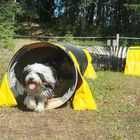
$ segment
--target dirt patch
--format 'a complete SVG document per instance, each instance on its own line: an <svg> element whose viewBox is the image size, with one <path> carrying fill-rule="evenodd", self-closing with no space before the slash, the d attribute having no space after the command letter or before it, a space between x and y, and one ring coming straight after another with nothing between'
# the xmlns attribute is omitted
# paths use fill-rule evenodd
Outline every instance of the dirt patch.
<svg viewBox="0 0 140 140"><path fill-rule="evenodd" d="M94 133L95 135L94 128L94 124L92 123L88 126L87 118L90 116L91 112L90 113L86 111L84 112L76 112L69 108L65 107L65 108L58 109L45 111L44 113L24 112L20 111L15 108L13 109L18 111L14 113L12 113L12 112L8 114L7 112L1 114L0 117L0 137L4 139L39 139L43 140L48 139L62 139L60 140L66 139L64 140L69 139L69 140L74 139L90 139L94 138Z"/></svg>

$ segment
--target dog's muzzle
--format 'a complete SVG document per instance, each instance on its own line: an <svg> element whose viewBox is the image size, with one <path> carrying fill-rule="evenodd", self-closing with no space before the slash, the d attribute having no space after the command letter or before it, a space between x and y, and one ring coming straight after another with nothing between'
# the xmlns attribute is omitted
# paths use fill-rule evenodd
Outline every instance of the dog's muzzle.
<svg viewBox="0 0 140 140"><path fill-rule="evenodd" d="M35 90L37 87L37 83L32 81L28 81L27 84L27 88L31 90Z"/></svg>

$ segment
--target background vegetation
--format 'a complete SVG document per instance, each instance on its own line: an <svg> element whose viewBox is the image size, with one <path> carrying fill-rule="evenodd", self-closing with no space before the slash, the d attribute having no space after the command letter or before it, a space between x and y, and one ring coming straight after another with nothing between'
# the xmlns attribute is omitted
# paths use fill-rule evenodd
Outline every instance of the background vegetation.
<svg viewBox="0 0 140 140"><path fill-rule="evenodd" d="M120 33L123 36L135 36L139 37L140 27L139 29L140 23L140 1L138 0L80 0L0 0L0 42L8 45L9 41L9 37L13 36L14 34L23 35L52 35L57 36L55 35L64 36L107 36L116 35L116 33ZM123 42L127 44L126 40Z"/></svg>
<svg viewBox="0 0 140 140"><path fill-rule="evenodd" d="M43 26L47 29L51 29L56 32L54 33L56 34L63 35L70 34L77 36L83 36L106 35L113 35L117 33L124 35L131 36L135 35L133 36L139 35L140 29L138 28L140 24L140 18L139 20L140 12L140 1L138 0L103 0L17 0L17 2L21 5L23 12L23 14L16 20L21 23L26 22L32 23L34 22L38 23Z"/></svg>

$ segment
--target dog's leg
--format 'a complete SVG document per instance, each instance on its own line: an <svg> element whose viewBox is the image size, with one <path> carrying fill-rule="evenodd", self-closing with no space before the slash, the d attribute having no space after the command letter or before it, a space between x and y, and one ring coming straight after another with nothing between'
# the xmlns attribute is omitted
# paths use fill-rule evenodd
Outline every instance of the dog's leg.
<svg viewBox="0 0 140 140"><path fill-rule="evenodd" d="M26 105L28 109L35 110L37 105L36 102L35 98L31 96L27 95L24 100L24 105Z"/></svg>
<svg viewBox="0 0 140 140"><path fill-rule="evenodd" d="M37 112L43 112L45 108L45 103L40 101L39 101L35 110Z"/></svg>

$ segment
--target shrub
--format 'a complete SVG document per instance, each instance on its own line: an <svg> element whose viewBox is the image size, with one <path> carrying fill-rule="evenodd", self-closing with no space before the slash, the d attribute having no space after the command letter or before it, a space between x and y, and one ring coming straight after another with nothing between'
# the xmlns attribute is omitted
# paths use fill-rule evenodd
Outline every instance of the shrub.
<svg viewBox="0 0 140 140"><path fill-rule="evenodd" d="M14 46L12 42L11 41L14 34L14 32L16 29L16 24L15 19L17 14L21 14L22 9L21 8L19 4L14 2L4 2L0 4L0 22L1 20L0 25L0 47L8 48L12 48Z"/></svg>

